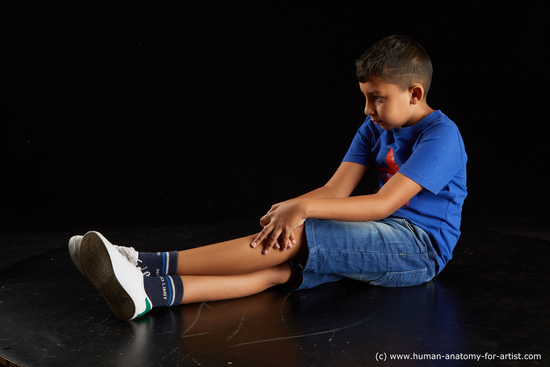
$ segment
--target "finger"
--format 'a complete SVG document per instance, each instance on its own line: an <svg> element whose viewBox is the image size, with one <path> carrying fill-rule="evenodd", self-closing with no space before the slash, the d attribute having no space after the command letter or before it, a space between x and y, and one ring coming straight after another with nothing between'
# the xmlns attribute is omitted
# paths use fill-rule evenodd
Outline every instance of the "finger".
<svg viewBox="0 0 550 367"><path fill-rule="evenodd" d="M293 233L291 230L285 229L282 233L280 237L280 240L284 245L282 249L283 251L287 251L285 250L292 248L293 244L292 242L291 235L293 238Z"/></svg>
<svg viewBox="0 0 550 367"><path fill-rule="evenodd" d="M288 241L283 234L285 232L283 231L279 236L276 243L273 247L273 248L278 249L282 250L280 251L284 251L287 249L288 245Z"/></svg>
<svg viewBox="0 0 550 367"><path fill-rule="evenodd" d="M276 242L276 236L274 240L274 236L272 232L269 237L266 237L263 247L262 253L264 254L268 254Z"/></svg>
<svg viewBox="0 0 550 367"><path fill-rule="evenodd" d="M280 236L277 241L277 244L273 247L282 251L286 251L288 248L288 243L285 243L282 237Z"/></svg>
<svg viewBox="0 0 550 367"><path fill-rule="evenodd" d="M265 228L271 221L271 216L269 213L260 218L260 225Z"/></svg>
<svg viewBox="0 0 550 367"><path fill-rule="evenodd" d="M300 224L299 226L290 231L289 238L289 242L288 249L291 249L295 244L296 246L297 241L296 234L295 236L294 230L295 229L303 225L304 224Z"/></svg>
<svg viewBox="0 0 550 367"><path fill-rule="evenodd" d="M250 246L253 248L255 248L265 240L269 232L264 228L251 243Z"/></svg>
<svg viewBox="0 0 550 367"><path fill-rule="evenodd" d="M281 233L277 238L276 242L273 246L273 248L278 249L282 250L280 251L285 251L292 248L296 243L296 237L293 230L291 230L287 228L282 228Z"/></svg>
<svg viewBox="0 0 550 367"><path fill-rule="evenodd" d="M267 213L267 214L271 213L277 209L280 205L280 203L279 203L272 205L272 206L268 212Z"/></svg>
<svg viewBox="0 0 550 367"><path fill-rule="evenodd" d="M296 243L296 238L294 232L295 231L291 231L289 237L289 243L287 247L289 249L291 249Z"/></svg>
<svg viewBox="0 0 550 367"><path fill-rule="evenodd" d="M269 235L266 239L262 253L267 255L277 242L281 231L277 228L274 229Z"/></svg>

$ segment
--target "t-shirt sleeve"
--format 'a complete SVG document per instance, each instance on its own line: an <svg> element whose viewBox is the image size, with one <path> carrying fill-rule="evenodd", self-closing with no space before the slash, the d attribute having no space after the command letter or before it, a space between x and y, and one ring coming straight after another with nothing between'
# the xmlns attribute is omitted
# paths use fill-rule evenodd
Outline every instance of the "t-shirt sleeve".
<svg viewBox="0 0 550 367"><path fill-rule="evenodd" d="M467 159L462 138L456 126L447 126L434 127L423 133L407 162L398 171L413 180L432 193L437 194L449 183L466 163Z"/></svg>
<svg viewBox="0 0 550 367"><path fill-rule="evenodd" d="M360 164L366 166L373 167L374 163L371 151L372 146L373 142L373 136L372 132L368 127L368 123L369 119L368 118L358 130L346 154L343 159L343 162L351 162Z"/></svg>

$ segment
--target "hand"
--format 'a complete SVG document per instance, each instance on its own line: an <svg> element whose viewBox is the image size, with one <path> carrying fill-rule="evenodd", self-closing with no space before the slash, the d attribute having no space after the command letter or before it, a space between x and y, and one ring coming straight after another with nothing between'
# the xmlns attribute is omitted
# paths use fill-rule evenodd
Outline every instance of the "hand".
<svg viewBox="0 0 550 367"><path fill-rule="evenodd" d="M276 243L273 246L274 249L280 249L281 251L285 251L288 249L292 248L292 247L296 242L294 231L291 231L290 235L289 236L290 243L287 244L281 243L281 237L278 238ZM278 203L273 205L267 214L269 214L276 210L280 205L282 203ZM263 216L260 220L260 225L264 228L270 223L268 222L263 222ZM269 235L263 240L265 241L269 239Z"/></svg>
<svg viewBox="0 0 550 367"><path fill-rule="evenodd" d="M296 242L293 232L294 229L303 224L305 220L304 211L304 199L294 199L273 205L266 215L260 219L260 223L263 229L250 245L254 248L263 243L264 248L262 253L267 254L271 248L280 249L284 251L292 247Z"/></svg>

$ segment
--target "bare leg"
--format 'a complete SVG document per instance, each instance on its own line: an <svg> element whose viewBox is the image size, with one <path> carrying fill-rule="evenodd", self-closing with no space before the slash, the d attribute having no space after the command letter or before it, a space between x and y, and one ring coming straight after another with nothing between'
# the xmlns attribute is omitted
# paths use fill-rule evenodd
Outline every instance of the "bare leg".
<svg viewBox="0 0 550 367"><path fill-rule="evenodd" d="M251 248L250 244L256 235L240 238L233 240L196 248L179 252L178 259L177 274L182 275L214 275L245 274L254 273L265 269L269 269L292 259L304 262L307 258L307 250L304 227L300 226L294 230L296 238L296 243L292 248L285 251L272 249L268 254L262 254L263 247L261 243L257 248Z"/></svg>
<svg viewBox="0 0 550 367"><path fill-rule="evenodd" d="M181 304L221 300L237 298L248 296L261 292L274 285L287 283L291 278L293 273L290 264L287 262L269 269L262 270L252 273L247 274L225 275L198 275L180 276L184 285L184 296Z"/></svg>

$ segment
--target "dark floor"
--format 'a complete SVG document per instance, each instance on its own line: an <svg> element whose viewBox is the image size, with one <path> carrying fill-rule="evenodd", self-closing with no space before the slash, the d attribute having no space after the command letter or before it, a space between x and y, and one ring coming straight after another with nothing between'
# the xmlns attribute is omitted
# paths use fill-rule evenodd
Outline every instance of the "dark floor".
<svg viewBox="0 0 550 367"><path fill-rule="evenodd" d="M377 359L384 360L387 366L495 365L502 366L548 366L550 355L550 295L547 272L549 241L517 235L466 229L455 252L453 260L435 280L425 285L406 289L377 288L353 281L345 281L324 285L308 291L291 292L275 289L248 298L154 310L137 321L123 322L115 318L94 288L73 266L65 246L71 234L46 234L2 236L1 254L4 268L0 270L0 356L23 366L227 366L364 366L377 364ZM135 247L139 250L166 250L187 248L247 234L257 229L240 223L224 223L123 231L103 231L113 243ZM396 361L393 354L397 354L417 360Z"/></svg>

